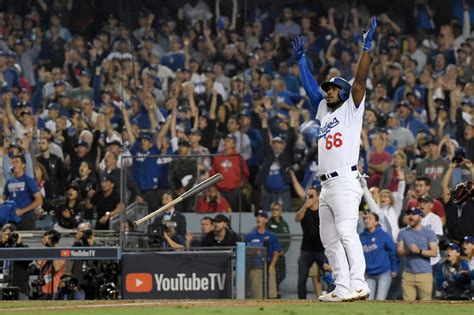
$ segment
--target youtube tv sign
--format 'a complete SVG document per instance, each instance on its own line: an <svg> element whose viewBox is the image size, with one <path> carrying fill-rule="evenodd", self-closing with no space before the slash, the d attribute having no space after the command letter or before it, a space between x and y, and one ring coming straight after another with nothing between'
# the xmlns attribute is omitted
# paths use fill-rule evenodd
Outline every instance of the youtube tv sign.
<svg viewBox="0 0 474 315"><path fill-rule="evenodd" d="M125 283L127 291L133 293L138 293L151 292L153 287L152 280L152 274L148 273L130 273L126 275L126 278Z"/></svg>
<svg viewBox="0 0 474 315"><path fill-rule="evenodd" d="M232 258L231 251L213 251L211 252L173 252L151 253L127 253L122 256L124 285L123 290L123 298L128 299L215 299L232 297Z"/></svg>

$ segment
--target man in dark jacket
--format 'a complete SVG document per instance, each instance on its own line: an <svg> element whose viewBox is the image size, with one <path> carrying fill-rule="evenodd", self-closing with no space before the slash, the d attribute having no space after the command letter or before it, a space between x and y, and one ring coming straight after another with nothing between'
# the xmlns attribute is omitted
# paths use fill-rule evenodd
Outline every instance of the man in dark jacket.
<svg viewBox="0 0 474 315"><path fill-rule="evenodd" d="M256 184L260 186L262 190L261 202L261 206L264 211L269 211L271 202L279 202L283 204L283 211L290 211L291 207L291 200L290 189L291 179L286 170L292 165L293 159L293 149L296 137L295 132L295 127L298 117L298 113L290 112L291 119L289 129L287 135L287 140L280 136L276 136L270 142L270 135L268 125L268 113L265 112L261 114L262 125L261 134L262 141L263 159L262 166L256 178Z"/></svg>
<svg viewBox="0 0 474 315"><path fill-rule="evenodd" d="M51 195L55 197L63 196L64 192L64 181L65 177L64 166L62 160L55 154L51 153L50 146L51 140L48 138L42 138L39 143L40 154L37 157L37 161L46 169L51 185Z"/></svg>
<svg viewBox="0 0 474 315"><path fill-rule="evenodd" d="M176 222L175 228L177 236L178 235L184 239L187 231L186 227L187 225L185 216L179 212L173 207L162 214L158 215L153 224L162 224L167 221ZM173 193L170 189L164 192L162 199L162 205L165 205L169 203L173 200Z"/></svg>
<svg viewBox="0 0 474 315"><path fill-rule="evenodd" d="M79 176L79 167L83 161L88 161L91 165L95 165L96 163L98 148L98 143L100 136L100 131L96 130L93 135L93 141L91 145L87 142L82 139L78 139L74 146L73 141L69 135L67 129L62 130L63 139L64 137L63 149L69 156L71 161L70 166L69 179L71 180ZM96 176L96 171L93 167L93 176Z"/></svg>
<svg viewBox="0 0 474 315"><path fill-rule="evenodd" d="M231 230L229 225L230 223L229 218L223 214L219 214L214 217L213 223L213 230L206 234L202 240L200 244L204 247L213 247L217 246L226 247L236 246L236 243L241 240L238 235L233 231Z"/></svg>

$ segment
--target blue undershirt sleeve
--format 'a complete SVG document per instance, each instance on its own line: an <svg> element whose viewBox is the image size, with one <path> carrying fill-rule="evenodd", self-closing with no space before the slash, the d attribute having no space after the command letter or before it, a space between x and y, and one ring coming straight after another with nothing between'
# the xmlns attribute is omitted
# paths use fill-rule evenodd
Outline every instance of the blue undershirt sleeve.
<svg viewBox="0 0 474 315"><path fill-rule="evenodd" d="M323 97L318 84L311 73L306 58L301 58L298 62L302 84L304 88L312 106L314 108L314 112L317 112L317 109Z"/></svg>

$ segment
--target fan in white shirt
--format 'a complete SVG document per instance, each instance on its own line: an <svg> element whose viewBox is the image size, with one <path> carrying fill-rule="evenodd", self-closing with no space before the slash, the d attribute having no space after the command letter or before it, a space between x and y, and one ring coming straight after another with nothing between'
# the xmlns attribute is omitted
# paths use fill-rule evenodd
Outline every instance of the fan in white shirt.
<svg viewBox="0 0 474 315"><path fill-rule="evenodd" d="M424 214L421 223L422 226L431 229L435 233L439 240L440 237L444 235L442 222L440 217L432 212L433 206L433 199L430 195L426 195L418 198L419 205L422 210ZM437 257L431 257L430 262L431 266L436 265L441 259L440 255L438 250Z"/></svg>

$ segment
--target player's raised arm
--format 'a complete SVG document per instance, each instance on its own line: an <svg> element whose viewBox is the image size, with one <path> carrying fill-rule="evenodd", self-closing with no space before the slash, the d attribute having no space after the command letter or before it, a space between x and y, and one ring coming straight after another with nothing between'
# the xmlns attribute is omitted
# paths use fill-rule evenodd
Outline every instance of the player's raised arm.
<svg viewBox="0 0 474 315"><path fill-rule="evenodd" d="M317 82L314 78L311 72L307 63L306 56L305 37L300 35L294 38L291 43L294 51L294 55L298 63L302 83L305 90L310 100L311 105L317 110L318 105L323 98L323 96L320 91L319 86Z"/></svg>
<svg viewBox="0 0 474 315"><path fill-rule="evenodd" d="M358 62L355 76L354 81L352 85L352 94L354 103L357 108L363 100L366 89L366 81L368 76L371 60L370 52L371 52L377 24L376 17L373 17L368 31L363 35L364 41L363 50L361 54Z"/></svg>

